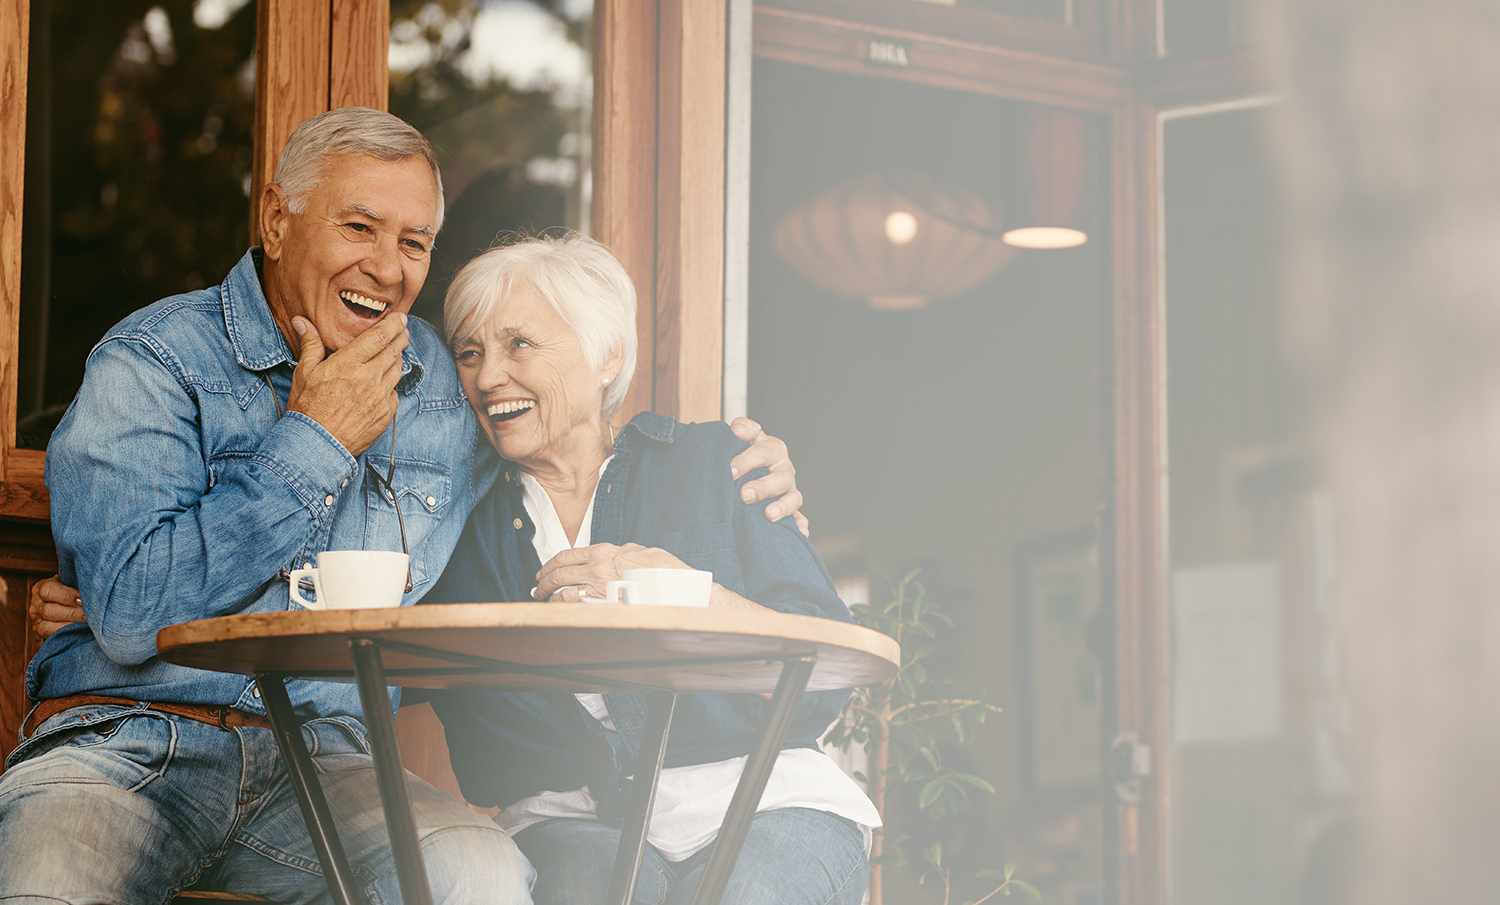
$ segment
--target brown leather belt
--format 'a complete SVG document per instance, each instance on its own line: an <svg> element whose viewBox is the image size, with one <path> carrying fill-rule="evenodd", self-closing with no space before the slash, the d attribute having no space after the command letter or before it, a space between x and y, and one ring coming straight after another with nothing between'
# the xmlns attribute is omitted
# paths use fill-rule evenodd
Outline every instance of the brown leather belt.
<svg viewBox="0 0 1500 905"><path fill-rule="evenodd" d="M165 713L216 726L226 731L240 727L271 728L269 720L264 716L224 706L186 704L167 702L151 702L145 704L146 709ZM61 712L78 707L97 705L139 706L142 702L116 697L82 694L41 701L27 718L23 726L23 735L28 738L40 724Z"/></svg>

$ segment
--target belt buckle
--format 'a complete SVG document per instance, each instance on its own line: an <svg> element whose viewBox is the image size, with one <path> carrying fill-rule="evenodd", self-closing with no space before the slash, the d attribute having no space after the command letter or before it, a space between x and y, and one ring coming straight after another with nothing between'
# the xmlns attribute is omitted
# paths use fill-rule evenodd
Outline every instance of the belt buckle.
<svg viewBox="0 0 1500 905"><path fill-rule="evenodd" d="M217 724L220 729L227 732L231 731L231 727L226 723L230 712L230 707L225 706L223 707L211 708L211 712L217 717Z"/></svg>

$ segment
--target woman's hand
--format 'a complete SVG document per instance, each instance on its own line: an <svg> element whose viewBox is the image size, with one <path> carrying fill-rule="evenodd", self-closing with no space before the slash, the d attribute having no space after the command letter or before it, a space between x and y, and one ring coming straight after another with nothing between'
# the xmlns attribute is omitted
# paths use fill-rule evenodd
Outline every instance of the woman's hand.
<svg viewBox="0 0 1500 905"><path fill-rule="evenodd" d="M668 552L659 548L649 548L636 544L619 545L597 544L587 547L566 549L560 552L537 573L537 588L533 594L537 600L577 602L585 596L601 598L606 596L606 586L609 581L618 580L623 570L637 568L664 568L687 569L692 568Z"/></svg>
<svg viewBox="0 0 1500 905"><path fill-rule="evenodd" d="M604 598L608 581L618 580L623 570L641 568L692 569L666 550L633 544L621 546L598 544L587 547L567 549L559 553L537 573L538 586L534 593L535 599L551 602L578 602L584 597ZM761 609L759 605L714 583L712 589L709 606Z"/></svg>
<svg viewBox="0 0 1500 905"><path fill-rule="evenodd" d="M86 621L79 594L76 589L63 585L55 575L33 585L29 597L28 612L33 630L39 638L44 639L65 626Z"/></svg>
<svg viewBox="0 0 1500 905"><path fill-rule="evenodd" d="M810 536L808 519L800 512L804 500L795 483L795 471L785 443L776 437L764 433L758 423L742 416L730 423L731 431L740 439L752 445L731 460L731 474L734 479L759 467L769 467L770 473L747 483L740 491L742 500L748 503L763 499L773 500L765 509L766 517L775 522L791 514L797 526L804 536Z"/></svg>

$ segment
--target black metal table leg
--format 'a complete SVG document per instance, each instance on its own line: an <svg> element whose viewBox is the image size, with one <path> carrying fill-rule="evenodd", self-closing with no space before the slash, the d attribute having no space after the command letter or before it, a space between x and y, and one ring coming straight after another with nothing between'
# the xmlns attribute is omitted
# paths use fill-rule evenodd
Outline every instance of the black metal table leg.
<svg viewBox="0 0 1500 905"><path fill-rule="evenodd" d="M750 754L692 901L692 905L719 905L781 747L789 730L816 662L812 654L785 660L760 736Z"/></svg>
<svg viewBox="0 0 1500 905"><path fill-rule="evenodd" d="M286 677L279 674L256 674L256 679L280 752L333 900L338 905L360 905L363 901L357 890L349 864L311 758L301 735L301 723L291 706L284 682Z"/></svg>
<svg viewBox="0 0 1500 905"><path fill-rule="evenodd" d="M412 812L397 740L387 684L378 644L372 640L355 638L350 641L350 650L365 717L377 778L404 905L431 905L431 893Z"/></svg>
<svg viewBox="0 0 1500 905"><path fill-rule="evenodd" d="M648 699L648 710L635 769L631 797L623 825L607 902L611 905L630 905L643 854L659 777L666 751L668 734L677 696L671 692L651 692Z"/></svg>

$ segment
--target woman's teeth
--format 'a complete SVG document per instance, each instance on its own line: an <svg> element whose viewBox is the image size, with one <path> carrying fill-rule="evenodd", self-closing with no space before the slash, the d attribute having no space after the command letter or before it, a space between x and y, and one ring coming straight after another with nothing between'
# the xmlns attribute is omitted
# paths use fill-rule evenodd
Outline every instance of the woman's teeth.
<svg viewBox="0 0 1500 905"><path fill-rule="evenodd" d="M489 417L502 421L509 420L533 408L536 404L536 400L519 400L497 403L490 405L487 410Z"/></svg>
<svg viewBox="0 0 1500 905"><path fill-rule="evenodd" d="M386 302L372 299L351 291L340 292L340 297L346 304L362 310L355 313L378 315L384 312L388 306Z"/></svg>

